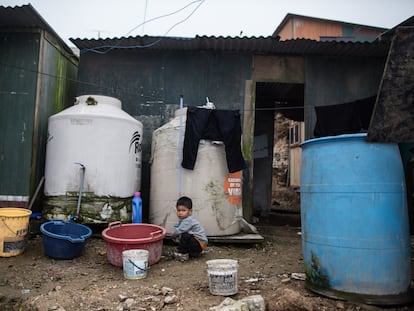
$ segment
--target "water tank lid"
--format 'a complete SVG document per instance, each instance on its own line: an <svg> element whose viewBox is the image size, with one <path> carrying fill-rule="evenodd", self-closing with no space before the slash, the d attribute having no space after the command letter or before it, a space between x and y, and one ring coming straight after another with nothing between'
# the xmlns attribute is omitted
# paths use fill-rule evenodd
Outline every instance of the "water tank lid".
<svg viewBox="0 0 414 311"><path fill-rule="evenodd" d="M91 94L93 95L82 95L78 97L76 97L75 104L75 105L82 104L89 106L94 106L99 104L102 103L108 104L118 108L122 109L122 104L120 100L116 98L108 96L101 95L97 95Z"/></svg>

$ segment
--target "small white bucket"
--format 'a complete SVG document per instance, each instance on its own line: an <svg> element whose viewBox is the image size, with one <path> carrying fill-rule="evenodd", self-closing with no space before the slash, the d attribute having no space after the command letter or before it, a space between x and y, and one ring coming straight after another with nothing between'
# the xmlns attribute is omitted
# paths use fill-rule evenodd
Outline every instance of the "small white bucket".
<svg viewBox="0 0 414 311"><path fill-rule="evenodd" d="M237 260L227 259L217 259L215 260L210 260L206 262L207 266L207 270L209 278L209 290L212 295L218 295L227 296L236 294L238 292L237 283L237 276L238 264Z"/></svg>
<svg viewBox="0 0 414 311"><path fill-rule="evenodd" d="M141 279L147 277L149 251L140 249L133 249L129 250L122 251L123 265L123 271L125 279Z"/></svg>

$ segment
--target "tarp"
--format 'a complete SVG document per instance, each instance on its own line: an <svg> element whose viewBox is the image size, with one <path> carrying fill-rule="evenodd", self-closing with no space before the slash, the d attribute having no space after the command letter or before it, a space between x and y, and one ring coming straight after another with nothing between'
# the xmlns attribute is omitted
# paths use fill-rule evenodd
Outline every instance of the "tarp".
<svg viewBox="0 0 414 311"><path fill-rule="evenodd" d="M414 27L398 27L395 32L391 45L377 97L373 113L368 130L367 141L388 142L401 143L414 142Z"/></svg>

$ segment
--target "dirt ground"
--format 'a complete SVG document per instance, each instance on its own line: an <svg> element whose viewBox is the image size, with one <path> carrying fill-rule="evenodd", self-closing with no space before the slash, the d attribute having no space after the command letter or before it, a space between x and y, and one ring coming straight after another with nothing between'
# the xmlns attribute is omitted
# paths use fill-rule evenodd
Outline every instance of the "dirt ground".
<svg viewBox="0 0 414 311"><path fill-rule="evenodd" d="M180 310L184 311L206 310L221 303L225 297L213 295L209 292L208 276L206 269L206 261L212 259L237 259L239 264L237 284L239 293L231 297L236 300L253 295L261 295L264 299L268 310L381 310L382 308L368 305L337 300L319 296L307 290L304 281L294 278L292 273L304 273L304 265L301 253L301 243L300 228L289 226L271 226L258 224L257 228L265 239L262 244L214 244L209 246L210 251L199 258L184 262L180 262L161 257L160 261L151 267L146 278L135 280L124 279L122 268L116 267L109 263L106 256L106 244L98 231L85 243L85 250L81 256L72 260L56 260L46 257L44 253L41 234L31 234L23 254L8 258L0 258L0 310L35 310L44 311L55 310L59 311L84 310ZM386 308L388 310L414 310L413 305ZM164 240L163 249L167 251L175 248L171 241Z"/></svg>

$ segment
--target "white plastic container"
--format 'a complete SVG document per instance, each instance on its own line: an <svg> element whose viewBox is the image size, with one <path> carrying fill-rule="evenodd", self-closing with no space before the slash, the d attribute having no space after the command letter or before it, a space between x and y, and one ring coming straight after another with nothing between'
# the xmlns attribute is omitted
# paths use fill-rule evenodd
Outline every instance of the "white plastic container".
<svg viewBox="0 0 414 311"><path fill-rule="evenodd" d="M236 294L238 291L238 261L230 259L217 259L213 260L206 261L207 266L207 270L209 281L209 290L212 295L217 295L228 296Z"/></svg>
<svg viewBox="0 0 414 311"><path fill-rule="evenodd" d="M193 202L193 216L201 222L208 236L225 236L239 233L241 229L239 221L242 216L241 195L241 171L235 174L229 174L225 154L225 146L221 143L214 143L210 141L201 141L198 151L194 170L185 169L181 167L180 146L180 134L183 140L185 130L186 108L184 108L180 119L180 110L176 111L175 118L153 132L152 141L151 168L150 201L150 222L166 228L167 234L171 234L178 219L176 215L176 203L179 196L184 195L190 197Z"/></svg>
<svg viewBox="0 0 414 311"><path fill-rule="evenodd" d="M140 122L122 110L121 101L115 98L97 95L85 95L77 98L75 105L50 117L48 121L48 138L46 151L45 182L44 192L46 197L44 215L49 219L62 218L66 219L70 214L74 214L73 207L76 207L80 190L82 194L82 203L80 209L80 214L85 222L100 222L107 223L119 220L130 220L130 203L134 192L140 189L141 181L141 146L143 131L143 126ZM83 188L80 171L81 164L85 167L84 173Z"/></svg>
<svg viewBox="0 0 414 311"><path fill-rule="evenodd" d="M123 266L123 271L125 279L141 279L147 277L148 265L149 251L140 249L132 249L130 250L126 250L122 252Z"/></svg>

